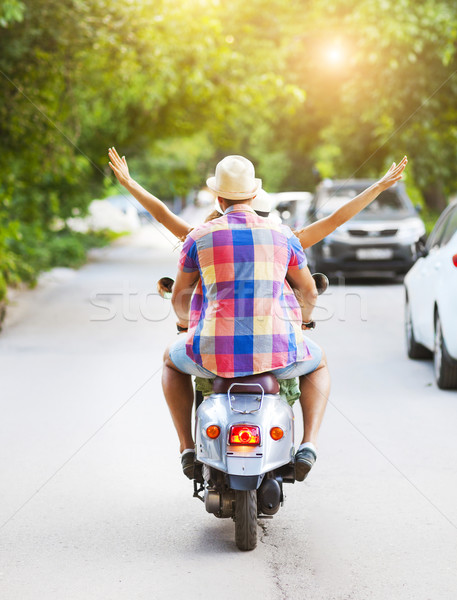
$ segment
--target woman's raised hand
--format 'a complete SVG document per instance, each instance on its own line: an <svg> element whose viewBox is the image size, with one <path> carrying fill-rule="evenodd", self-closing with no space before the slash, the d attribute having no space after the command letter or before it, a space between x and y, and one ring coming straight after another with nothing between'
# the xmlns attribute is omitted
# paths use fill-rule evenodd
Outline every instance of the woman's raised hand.
<svg viewBox="0 0 457 600"><path fill-rule="evenodd" d="M108 153L110 160L109 165L113 171L120 184L124 186L130 180L130 176L128 167L127 162L124 155L121 159L114 147L108 148Z"/></svg>
<svg viewBox="0 0 457 600"><path fill-rule="evenodd" d="M384 190L392 186L396 182L403 178L402 177L403 173L408 161L405 155L402 160L398 165L394 162L385 175L378 182Z"/></svg>

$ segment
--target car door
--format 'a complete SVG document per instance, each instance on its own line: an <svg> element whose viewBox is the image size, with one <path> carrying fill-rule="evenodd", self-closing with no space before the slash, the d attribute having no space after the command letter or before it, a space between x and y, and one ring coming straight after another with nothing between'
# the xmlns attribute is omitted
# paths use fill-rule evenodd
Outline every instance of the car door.
<svg viewBox="0 0 457 600"><path fill-rule="evenodd" d="M434 309L437 293L438 283L440 275L441 256L440 251L442 241L446 228L450 211L446 210L440 217L427 242L426 249L427 253L425 257L419 259L416 269L417 274L410 288L410 300L415 334L417 341L429 348L433 348L434 342Z"/></svg>
<svg viewBox="0 0 457 600"><path fill-rule="evenodd" d="M443 336L448 350L454 358L457 358L457 315L456 311L457 293L457 222L457 203L449 213L446 220L446 224L440 244L439 261L435 264L440 267L438 271L439 275L436 292L437 304L441 322Z"/></svg>

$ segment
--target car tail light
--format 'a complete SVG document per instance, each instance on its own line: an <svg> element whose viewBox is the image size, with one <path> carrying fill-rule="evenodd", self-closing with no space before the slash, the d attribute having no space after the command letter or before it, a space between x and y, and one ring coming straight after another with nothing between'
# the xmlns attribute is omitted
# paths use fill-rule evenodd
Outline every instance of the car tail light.
<svg viewBox="0 0 457 600"><path fill-rule="evenodd" d="M457 268L457 254L455 254L452 258L454 266L456 266Z"/></svg>
<svg viewBox="0 0 457 600"><path fill-rule="evenodd" d="M207 427L206 432L209 438L214 439L216 439L220 434L220 428L216 425L211 425Z"/></svg>
<svg viewBox="0 0 457 600"><path fill-rule="evenodd" d="M233 425L230 429L229 441L230 445L260 445L260 431L259 427L255 426L243 425Z"/></svg>
<svg viewBox="0 0 457 600"><path fill-rule="evenodd" d="M270 435L273 440L277 441L281 439L284 435L284 431L279 427L273 427L270 431Z"/></svg>

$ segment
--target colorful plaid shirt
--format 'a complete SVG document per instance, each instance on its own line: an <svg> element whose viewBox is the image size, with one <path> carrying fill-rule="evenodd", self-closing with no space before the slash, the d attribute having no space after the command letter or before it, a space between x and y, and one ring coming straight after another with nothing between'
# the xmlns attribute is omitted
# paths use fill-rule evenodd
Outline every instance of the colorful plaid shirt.
<svg viewBox="0 0 457 600"><path fill-rule="evenodd" d="M299 241L288 227L277 225L259 216L247 205L230 206L223 216L198 227L189 234L184 243L178 266L184 272L200 271L200 279L192 297L189 328L186 343L186 353L193 361L220 376L228 378L265 372L311 358L301 331L302 315L298 303L289 285L285 279L288 269L300 269L306 266L307 262Z"/></svg>

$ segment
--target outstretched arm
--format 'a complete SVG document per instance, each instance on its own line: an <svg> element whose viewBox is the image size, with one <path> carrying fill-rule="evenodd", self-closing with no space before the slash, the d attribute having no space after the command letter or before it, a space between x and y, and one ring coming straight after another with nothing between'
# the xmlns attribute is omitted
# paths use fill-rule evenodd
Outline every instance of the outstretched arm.
<svg viewBox="0 0 457 600"><path fill-rule="evenodd" d="M111 147L108 152L110 160L109 164L119 182L129 191L156 220L162 224L172 233L181 240L185 238L192 228L188 223L170 211L166 205L159 199L148 192L130 176L127 164L125 157L120 158L115 148Z"/></svg>
<svg viewBox="0 0 457 600"><path fill-rule="evenodd" d="M400 180L407 163L406 155L397 166L394 162L385 176L353 199L327 217L319 220L314 223L303 228L295 233L299 240L303 248L307 248L320 241L335 230L341 225L349 220L371 203L380 193L393 185L396 181Z"/></svg>

